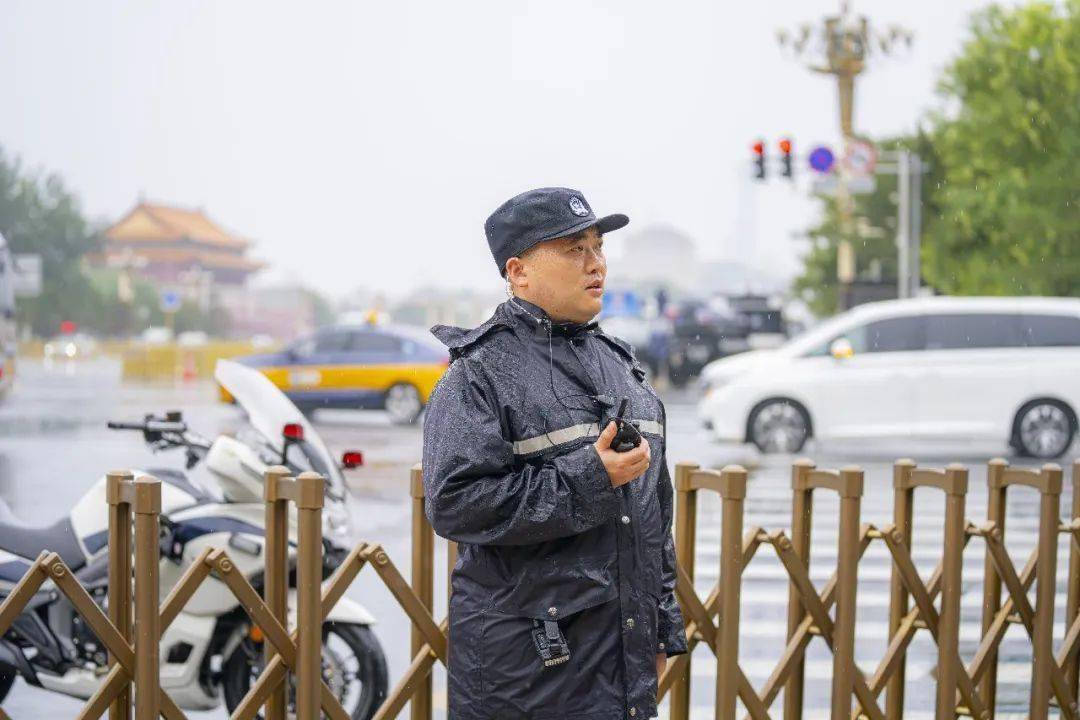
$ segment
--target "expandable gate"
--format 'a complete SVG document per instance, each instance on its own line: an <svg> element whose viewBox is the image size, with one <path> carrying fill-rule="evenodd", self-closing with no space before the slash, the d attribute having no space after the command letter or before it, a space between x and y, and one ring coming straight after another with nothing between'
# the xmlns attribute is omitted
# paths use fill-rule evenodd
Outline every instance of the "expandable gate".
<svg viewBox="0 0 1080 720"><path fill-rule="evenodd" d="M1042 720L1054 704L1063 718L1077 719L1078 656L1080 639L1080 460L1074 465L1071 521L1061 523L1062 469L1048 464L1037 470L1015 469L1003 460L991 460L988 469L988 520L976 526L964 516L969 472L958 464L940 470L922 469L906 459L894 465L894 520L885 527L859 523L864 474L856 467L821 471L808 461L796 462L792 472L792 534L755 527L743 533L747 472L734 465L715 472L688 463L676 465L676 543L679 563L677 593L686 617L689 647L705 642L717 657L716 718L735 718L738 698L754 720L765 719L782 689L784 719L802 718L805 652L812 638L820 637L833 655L831 718L899 719L903 717L906 651L917 630L927 630L937 645L936 718L994 717L998 648L1010 623L1022 625L1032 642L1033 665L1028 717ZM789 579L788 640L781 658L759 692L753 687L739 666L739 608L743 571L763 545L773 548ZM854 663L858 561L874 541L885 543L891 562L888 648L873 674L866 677ZM704 489L718 493L723 505L719 581L705 601L697 596L693 583L697 494ZM942 558L926 583L912 562L913 492L917 487L938 488L945 496L945 516ZM982 638L973 659L966 665L959 653L962 554L972 537L985 541ZM840 502L837 570L822 588L815 587L809 576L813 496L822 491L837 493ZM1019 574L1004 548L1007 489L1024 485L1040 493L1038 543ZM1052 652L1058 535L1071 536L1064 638L1056 655ZM691 654L675 657L661 681L661 692L671 693L671 720L688 719ZM1037 587L1034 608L1027 597L1032 583Z"/></svg>
<svg viewBox="0 0 1080 720"><path fill-rule="evenodd" d="M926 630L937 644L936 717L994 717L998 648L1010 624L1022 625L1032 642L1033 663L1029 714L1042 720L1054 705L1063 718L1080 720L1076 702L1080 677L1080 461L1074 464L1071 520L1060 521L1063 470L1051 464L1036 470L1011 468L1004 460L991 460L988 470L988 519L979 525L965 518L968 471L958 464L931 471L904 459L893 466L894 518L885 528L859 522L864 478L860 469L820 470L807 460L793 464L791 532L754 527L743 533L748 472L734 465L716 472L683 462L676 466L675 538L678 561L677 595L683 609L689 648L704 642L715 653L717 669L715 718L735 718L739 699L753 720L768 718L782 689L784 720L802 718L805 650L818 636L833 654L831 718L903 718L906 651L917 631ZM0 636L47 581L65 594L109 651L111 670L77 717L88 720L108 713L112 720L186 717L159 686L159 637L211 573L227 584L265 638L266 667L232 717L250 720L262 709L266 720L284 720L289 705L287 675L294 676L296 716L303 720L325 717L342 720L348 717L321 675L321 623L365 565L370 564L412 621L411 664L375 716L379 720L397 717L409 701L413 720L433 716L432 668L447 659L447 623L434 618L434 534L426 519L420 466L412 468L412 581L407 583L380 544L359 543L322 588L322 515L324 479L311 472L292 478L284 467L270 468L265 476L266 536L264 591L261 598L222 549L205 549L159 606L158 540L161 499L159 481L122 472L108 474L109 552L108 617L77 581L58 554L44 550L0 606ZM762 688L755 689L739 665L739 611L743 571L763 545L773 548L789 579L787 646ZM858 562L873 541L885 544L891 564L888 650L873 673L866 677L854 662ZM945 495L945 521L941 561L925 582L911 559L914 489L935 487ZM985 544L982 638L974 657L966 664L959 652L962 555L972 537ZM705 599L696 594L694 583L698 494L703 490L718 493L722 507L719 581ZM809 575L813 498L823 490L840 496L838 564L824 587L816 588ZM1038 544L1019 573L1004 548L1007 490L1015 486L1028 486L1040 494ZM670 695L672 720L689 719L691 653L673 658L658 685L661 696ZM1071 536L1064 637L1056 654L1052 648L1058 536ZM297 508L297 628L290 633L287 625L289 503ZM449 542L449 568L455 563L456 546ZM1035 585L1034 607L1027 597Z"/></svg>

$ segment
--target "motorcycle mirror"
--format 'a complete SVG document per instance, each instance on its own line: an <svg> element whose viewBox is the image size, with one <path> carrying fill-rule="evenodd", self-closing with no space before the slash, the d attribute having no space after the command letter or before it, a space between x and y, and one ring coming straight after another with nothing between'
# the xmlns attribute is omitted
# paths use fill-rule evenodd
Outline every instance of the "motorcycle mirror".
<svg viewBox="0 0 1080 720"><path fill-rule="evenodd" d="M344 451L342 458L342 464L345 469L354 469L363 465L363 454L359 451Z"/></svg>

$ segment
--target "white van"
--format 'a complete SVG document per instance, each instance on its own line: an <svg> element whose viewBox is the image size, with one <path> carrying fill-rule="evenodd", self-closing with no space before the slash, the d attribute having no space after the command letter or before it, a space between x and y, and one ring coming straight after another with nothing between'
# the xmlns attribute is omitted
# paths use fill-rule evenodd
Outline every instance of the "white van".
<svg viewBox="0 0 1080 720"><path fill-rule="evenodd" d="M1069 449L1077 430L1077 412L1080 408L1080 298L985 298L933 297L867 304L845 312L774 350L745 353L712 362L701 373L704 395L698 406L698 416L719 441L751 442L764 452L798 452L809 437L825 440L887 438L998 439L1007 441L1019 453L1040 458L1058 457Z"/></svg>

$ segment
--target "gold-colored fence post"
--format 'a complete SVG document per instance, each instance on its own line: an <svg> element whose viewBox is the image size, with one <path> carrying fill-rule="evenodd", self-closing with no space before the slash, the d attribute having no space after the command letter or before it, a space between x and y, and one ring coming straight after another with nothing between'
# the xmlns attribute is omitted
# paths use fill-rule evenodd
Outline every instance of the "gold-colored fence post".
<svg viewBox="0 0 1080 720"><path fill-rule="evenodd" d="M697 490L690 488L689 476L700 467L697 463L676 462L674 482L676 496L674 537L677 563L693 582L696 550ZM691 658L688 656L684 671L673 682L669 691L671 720L689 720L690 702ZM688 616L684 610L684 618Z"/></svg>
<svg viewBox="0 0 1080 720"><path fill-rule="evenodd" d="M160 688L159 653L160 640L159 587L161 487L157 478L141 477L133 482L132 510L135 518L135 601L134 605L135 695L135 720L157 720L160 712L159 697Z"/></svg>
<svg viewBox="0 0 1080 720"><path fill-rule="evenodd" d="M425 500L421 465L415 465L411 470L410 477L411 481L410 485L412 501L412 548L411 583L412 588L428 612L432 612L434 596L434 532L425 515ZM428 673L420 680L410 702L410 717L414 720L430 720L432 716L432 673ZM425 638L416 625L412 623L411 628L410 656L414 658L426 643Z"/></svg>
<svg viewBox="0 0 1080 720"><path fill-rule="evenodd" d="M792 471L793 502L792 509L792 548L804 566L809 570L813 501L813 491L806 482L806 477L815 467L814 463L807 459L800 459L793 464ZM800 656L791 663L790 675L784 690L784 707L783 716L785 720L798 720L802 719L805 664L804 656ZM788 615L788 638L789 642L797 632L806 614L806 609L800 598L800 592L792 580L789 584Z"/></svg>
<svg viewBox="0 0 1080 720"><path fill-rule="evenodd" d="M121 487L134 481L130 471L113 471L106 475L106 492L108 507L108 553L109 557L108 572L108 618L126 642L131 642L132 638L132 536L131 505L122 499ZM109 708L109 720L130 720L132 698L130 681ZM110 651L109 656L110 669L118 663Z"/></svg>
<svg viewBox="0 0 1080 720"><path fill-rule="evenodd" d="M720 481L720 493L722 501L722 520L720 566L721 611L716 643L717 657L716 717L726 719L735 717L739 686L739 631L743 552L742 541L747 475L747 471L735 464L722 469Z"/></svg>
<svg viewBox="0 0 1080 720"><path fill-rule="evenodd" d="M296 478L296 503L298 515L297 584L298 637L297 644L297 694L296 709L298 718L317 720L320 716L320 694L322 678L321 657L322 636L321 597L322 562L322 515L325 481L320 474L305 471Z"/></svg>
<svg viewBox="0 0 1080 720"><path fill-rule="evenodd" d="M854 657L855 609L859 552L860 508L863 491L863 471L856 467L845 467L839 471L840 516L838 546L837 590L836 617L834 625L834 652L832 698L832 718L846 718L850 715L855 676L858 671Z"/></svg>
<svg viewBox="0 0 1080 720"><path fill-rule="evenodd" d="M1062 470L1058 465L1047 464L1042 467L1040 474L1041 486L1038 550L1038 564L1036 572L1036 601L1033 640L1033 669L1029 716L1030 720L1045 720L1048 716L1051 687L1051 673L1055 666L1052 643L1056 581L1057 543L1060 521L1060 496L1062 488Z"/></svg>
<svg viewBox="0 0 1080 720"><path fill-rule="evenodd" d="M289 527L288 500L280 495L279 483L291 477L289 469L280 465L266 469L264 487L265 513L265 555L264 598L271 614L283 627L287 627L288 611L287 603L288 587L288 543ZM288 693L287 682L282 682L271 693L264 707L266 720L286 720ZM269 667L277 653L272 642L264 642L265 667Z"/></svg>
<svg viewBox="0 0 1080 720"><path fill-rule="evenodd" d="M1074 536L1069 543L1070 551L1066 613L1065 618L1065 627L1069 629L1080 612L1080 548ZM1070 700L1077 701L1080 688L1080 664L1075 657L1071 657L1064 665L1063 671L1068 688ZM1074 461L1072 472L1072 496L1070 520L1074 521L1080 517L1080 458Z"/></svg>
<svg viewBox="0 0 1080 720"><path fill-rule="evenodd" d="M894 498L894 527L905 545L910 549L912 545L913 488L909 485L910 476L915 466L914 460L902 459L895 462L893 470ZM889 637L893 638L900 628L904 618L907 614L909 596L903 583L902 575L895 563L891 565L889 619ZM897 661L897 666L887 684L885 713L888 720L902 720L903 715L906 666L906 651Z"/></svg>
<svg viewBox="0 0 1080 720"><path fill-rule="evenodd" d="M1004 538L1006 514L1007 488L1004 475L1008 465L1007 460L996 458L989 461L987 471L988 498L987 505L987 521L993 523L998 533ZM1001 602L1002 581L988 545L985 552L983 587L982 618L982 636L985 637L990 631ZM987 669L979 686L979 694L988 713L993 717L996 703L997 669L997 647L989 652Z"/></svg>
<svg viewBox="0 0 1080 720"><path fill-rule="evenodd" d="M946 503L941 583L941 602L938 629L938 679L936 705L936 720L952 720L956 717L958 678L959 637L962 585L962 557L966 528L965 505L968 486L968 470L961 465L951 464L945 470L945 481L943 487L946 493Z"/></svg>

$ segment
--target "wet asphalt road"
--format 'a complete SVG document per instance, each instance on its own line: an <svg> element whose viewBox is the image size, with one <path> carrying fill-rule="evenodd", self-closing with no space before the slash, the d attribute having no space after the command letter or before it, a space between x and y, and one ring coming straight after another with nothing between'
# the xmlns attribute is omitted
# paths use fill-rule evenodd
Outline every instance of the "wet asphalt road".
<svg viewBox="0 0 1080 720"><path fill-rule="evenodd" d="M237 409L217 403L212 384L152 385L122 384L116 362L100 360L53 367L24 361L15 391L0 408L0 496L26 523L43 524L65 514L98 476L112 468L163 466L182 468L181 455L151 455L137 435L107 431L106 419L136 420L146 413L182 408L191 426L208 437L235 422ZM408 469L420 456L421 427L393 427L382 413L320 412L315 422L332 450L357 449L364 451L366 466L348 475L359 538L381 542L406 577L409 571L409 528ZM746 447L713 445L697 425L690 391L665 393L669 420L669 462L690 461L712 468L737 461L752 470L745 524L773 529L790 527L790 456L761 456ZM808 447L804 454L826 468L855 462L867 472L862 521L885 525L891 518L891 460L910 455L925 465L940 466L956 460L972 469L967 516L977 521L985 516L985 460L1006 450L994 445L912 446L899 440L890 444ZM745 573L742 608L741 665L753 684L760 688L782 652L786 629L787 584L778 560L764 546ZM861 563L858 602L857 661L870 672L885 650L889 567L883 548L874 545ZM408 663L408 625L395 601L368 569L349 592L379 618L377 632L390 662L391 686ZM1023 713L1031 654L1020 630L1014 627L1005 638L1000 683L1001 710ZM908 675L908 717L933 716L933 697L929 681L937 657L931 640L922 632L911 645ZM929 491L919 491L916 502L915 560L925 578L940 556L943 504ZM983 549L973 542L965 556L961 653L969 660L978 643ZM719 504L713 497L704 497L698 523L697 583L703 596L718 579ZM820 587L835 567L837 502L824 496L816 504L812 578ZM46 711L58 717L74 716L80 703L19 683L2 706L15 719ZM1034 493L1018 492L1010 502L1008 545L1018 566L1033 546L1037 505ZM807 657L807 717L827 717L831 660L821 641L815 641ZM692 689L696 717L712 717L714 663L707 648L696 651ZM437 547L437 605L445 592L442 543ZM224 710L188 714L194 718L224 718ZM442 671L438 671L435 686L442 687ZM1059 579L1058 595L1066 591Z"/></svg>

